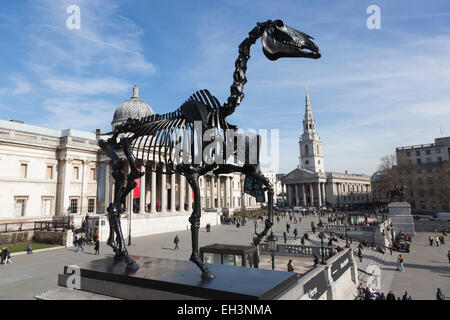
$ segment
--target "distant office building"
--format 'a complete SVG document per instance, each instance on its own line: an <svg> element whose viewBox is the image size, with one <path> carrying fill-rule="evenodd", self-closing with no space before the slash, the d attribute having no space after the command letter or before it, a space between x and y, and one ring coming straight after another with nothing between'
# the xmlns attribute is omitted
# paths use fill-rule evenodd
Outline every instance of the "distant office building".
<svg viewBox="0 0 450 320"><path fill-rule="evenodd" d="M411 206L417 211L449 211L450 203L450 137L436 138L434 143L428 144L400 147L396 149L397 162L399 166L408 164L414 165L407 182Z"/></svg>

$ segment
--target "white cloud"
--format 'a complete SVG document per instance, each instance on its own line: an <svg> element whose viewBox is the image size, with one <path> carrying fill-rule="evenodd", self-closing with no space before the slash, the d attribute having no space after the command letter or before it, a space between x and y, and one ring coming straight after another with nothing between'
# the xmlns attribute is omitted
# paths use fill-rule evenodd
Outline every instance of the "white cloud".
<svg viewBox="0 0 450 320"><path fill-rule="evenodd" d="M51 79L46 79L42 82L46 84L53 90L59 94L64 93L64 94L87 95L92 95L114 93L124 93L131 90L129 89L130 85L129 83L123 80L112 78L98 78L96 79L90 78L66 79L56 78Z"/></svg>

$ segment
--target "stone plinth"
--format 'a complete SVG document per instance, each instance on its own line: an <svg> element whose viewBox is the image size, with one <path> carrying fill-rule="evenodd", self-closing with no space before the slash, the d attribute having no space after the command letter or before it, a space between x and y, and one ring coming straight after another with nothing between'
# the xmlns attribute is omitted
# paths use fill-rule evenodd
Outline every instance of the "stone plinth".
<svg viewBox="0 0 450 320"><path fill-rule="evenodd" d="M411 213L411 207L409 203L403 202L393 202L388 205L388 217L391 218L394 230L397 232L402 231L411 236L414 236L415 234L414 222Z"/></svg>
<svg viewBox="0 0 450 320"><path fill-rule="evenodd" d="M136 256L133 257L141 268L135 273L127 273L123 263L114 262L112 258L107 258L93 261L80 266L81 290L92 293L121 299L142 300L164 299L187 300L208 299L231 300L241 299L252 300L267 300L276 299L284 294L289 289L297 284L297 277L295 273L212 264L207 265L216 276L214 280L202 280L200 271L192 262ZM65 266L65 272L58 276L58 286L67 287L68 279L71 275Z"/></svg>

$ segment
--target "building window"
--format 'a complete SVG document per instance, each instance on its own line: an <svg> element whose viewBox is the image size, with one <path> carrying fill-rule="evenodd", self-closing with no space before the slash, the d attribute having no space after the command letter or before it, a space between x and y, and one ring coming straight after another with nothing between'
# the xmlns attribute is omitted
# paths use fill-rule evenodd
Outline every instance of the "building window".
<svg viewBox="0 0 450 320"><path fill-rule="evenodd" d="M437 148L436 151L437 154L441 154L441 149L439 148Z"/></svg>
<svg viewBox="0 0 450 320"><path fill-rule="evenodd" d="M26 198L16 198L15 201L15 216L18 217L24 217L26 212L25 213L26 208L27 200Z"/></svg>
<svg viewBox="0 0 450 320"><path fill-rule="evenodd" d="M417 160L417 164L421 164L421 159L419 157Z"/></svg>
<svg viewBox="0 0 450 320"><path fill-rule="evenodd" d="M79 167L74 167L73 170L73 180L79 180Z"/></svg>
<svg viewBox="0 0 450 320"><path fill-rule="evenodd" d="M305 160L305 165L309 165L309 160Z"/></svg>
<svg viewBox="0 0 450 320"><path fill-rule="evenodd" d="M90 179L92 180L96 180L96 170L95 168L91 168L90 171Z"/></svg>
<svg viewBox="0 0 450 320"><path fill-rule="evenodd" d="M95 203L95 199L88 199L88 213L94 213Z"/></svg>
<svg viewBox="0 0 450 320"><path fill-rule="evenodd" d="M71 199L70 202L70 212L74 214L78 212L78 199Z"/></svg>
<svg viewBox="0 0 450 320"><path fill-rule="evenodd" d="M27 178L27 169L28 165L24 163L22 163L21 166L21 177L23 178Z"/></svg>
<svg viewBox="0 0 450 320"><path fill-rule="evenodd" d="M308 155L309 153L309 149L308 145L305 145L305 155Z"/></svg>
<svg viewBox="0 0 450 320"><path fill-rule="evenodd" d="M431 154L430 150L427 150L425 151L426 155L430 155Z"/></svg>
<svg viewBox="0 0 450 320"><path fill-rule="evenodd" d="M411 156L411 152L407 151L409 152L406 152L407 157L410 157Z"/></svg>
<svg viewBox="0 0 450 320"><path fill-rule="evenodd" d="M442 158L440 155L438 158L437 156L437 161L440 162L442 162Z"/></svg>
<svg viewBox="0 0 450 320"><path fill-rule="evenodd" d="M431 163L431 157L427 157L427 163Z"/></svg>
<svg viewBox="0 0 450 320"><path fill-rule="evenodd" d="M316 150L316 153L319 154L319 145L317 145L316 148L317 152Z"/></svg>
<svg viewBox="0 0 450 320"><path fill-rule="evenodd" d="M47 166L46 175L46 179L48 180L52 180L53 178L53 167L51 166Z"/></svg>
<svg viewBox="0 0 450 320"><path fill-rule="evenodd" d="M52 200L50 199L43 199L42 205L43 211L43 216L50 216L51 214L51 208Z"/></svg>
<svg viewBox="0 0 450 320"><path fill-rule="evenodd" d="M420 151L417 151L415 152L416 156L420 156Z"/></svg>

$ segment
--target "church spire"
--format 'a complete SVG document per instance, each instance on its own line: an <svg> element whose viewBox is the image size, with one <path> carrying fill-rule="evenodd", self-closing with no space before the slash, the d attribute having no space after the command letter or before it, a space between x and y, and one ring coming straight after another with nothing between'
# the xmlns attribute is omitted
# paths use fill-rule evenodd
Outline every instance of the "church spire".
<svg viewBox="0 0 450 320"><path fill-rule="evenodd" d="M308 88L309 87L305 86L306 93L305 102L305 120L312 119L313 119L310 100L308 89Z"/></svg>

